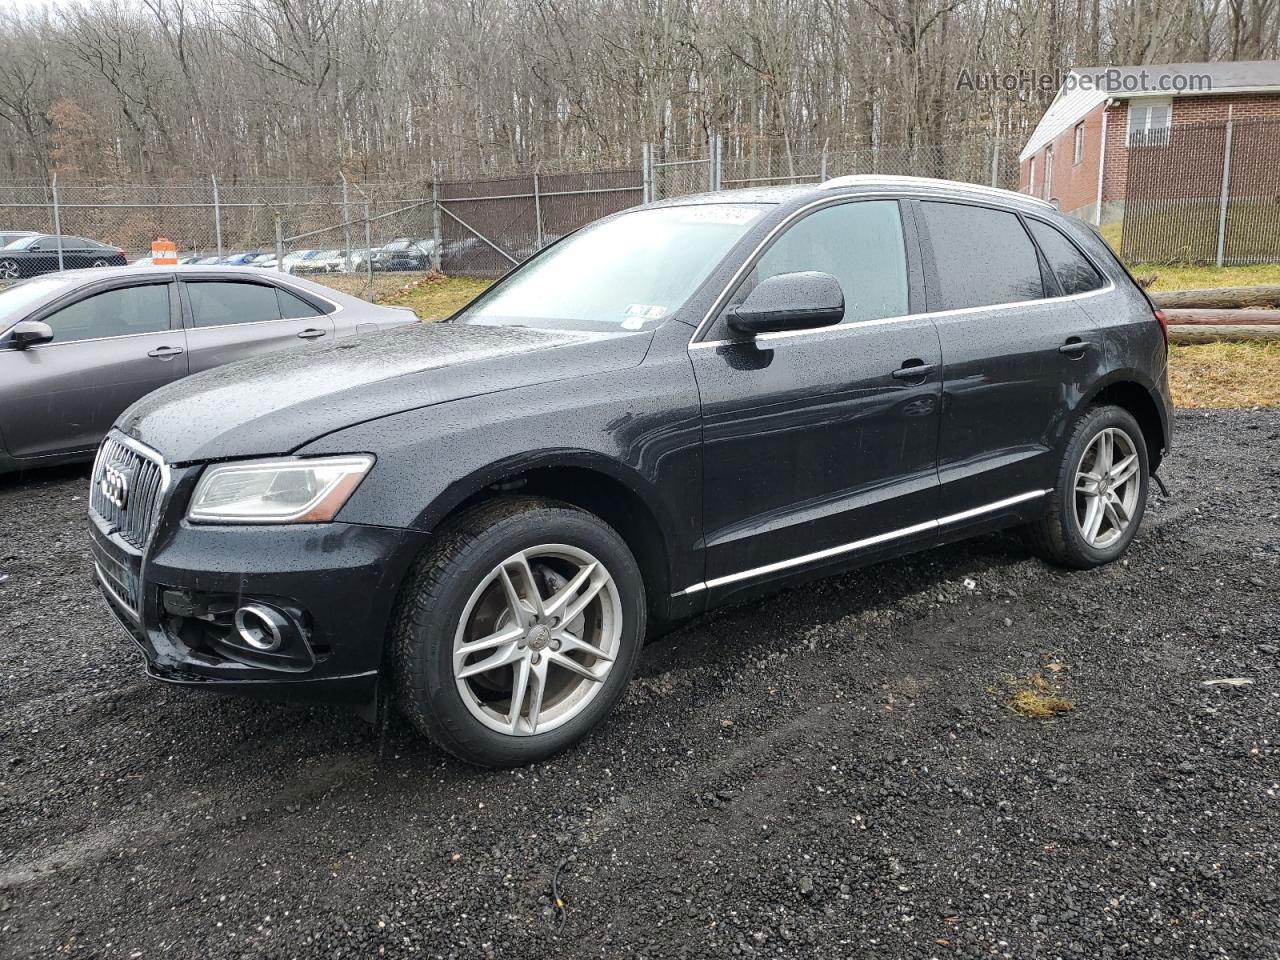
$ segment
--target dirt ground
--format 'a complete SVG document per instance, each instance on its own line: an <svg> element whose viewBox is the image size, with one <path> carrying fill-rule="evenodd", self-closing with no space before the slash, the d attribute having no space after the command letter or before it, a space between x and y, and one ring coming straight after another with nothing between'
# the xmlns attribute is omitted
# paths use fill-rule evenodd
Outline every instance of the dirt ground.
<svg viewBox="0 0 1280 960"><path fill-rule="evenodd" d="M528 770L485 774L446 759L396 724L382 732L337 709L293 707L172 690L144 679L139 656L90 588L82 469L0 481L0 957L758 957L1277 958L1280 941L1280 593L1280 410L1180 412L1175 450L1163 473L1172 496L1155 498L1128 561L1083 574L1055 570L1029 558L1012 536L991 536L783 593L717 614L649 647L628 697L605 728L568 754ZM1027 687L1049 686L1072 705L1049 720L1027 719L1008 706Z"/></svg>

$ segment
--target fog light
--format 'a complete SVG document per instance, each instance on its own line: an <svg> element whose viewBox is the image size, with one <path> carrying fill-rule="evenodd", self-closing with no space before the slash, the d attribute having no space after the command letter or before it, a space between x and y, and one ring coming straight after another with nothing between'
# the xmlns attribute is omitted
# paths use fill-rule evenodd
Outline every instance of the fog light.
<svg viewBox="0 0 1280 960"><path fill-rule="evenodd" d="M248 604L236 610L233 622L237 633L244 643L253 649L264 652L276 651L281 647L290 628L290 623L287 617L279 611L261 604Z"/></svg>

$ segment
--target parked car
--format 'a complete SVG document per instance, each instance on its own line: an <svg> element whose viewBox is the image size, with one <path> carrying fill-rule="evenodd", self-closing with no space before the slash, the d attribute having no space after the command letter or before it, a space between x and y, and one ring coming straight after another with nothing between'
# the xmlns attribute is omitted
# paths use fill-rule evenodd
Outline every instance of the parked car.
<svg viewBox="0 0 1280 960"><path fill-rule="evenodd" d="M195 263L202 266L221 265L224 261L224 257L216 255L199 258L195 261Z"/></svg>
<svg viewBox="0 0 1280 960"><path fill-rule="evenodd" d="M249 251L229 255L225 257L220 261L222 265L233 266L247 266L252 264L254 260L261 257L268 256L260 251Z"/></svg>
<svg viewBox="0 0 1280 960"><path fill-rule="evenodd" d="M132 267L66 272L18 283L0 292L0 472L89 458L117 415L128 405L156 387L229 362L311 344L353 341L357 332L379 330L417 321L411 310L375 306L315 284L249 268Z"/></svg>
<svg viewBox="0 0 1280 960"><path fill-rule="evenodd" d="M58 236L35 234L17 240L0 249L0 281L8 281L55 272L60 269ZM61 269L72 269L126 265L126 256L122 249L82 237L63 235L61 239Z"/></svg>
<svg viewBox="0 0 1280 960"><path fill-rule="evenodd" d="M299 272L306 273L332 273L341 272L346 269L347 255L344 250L328 250L316 251L300 264Z"/></svg>
<svg viewBox="0 0 1280 960"><path fill-rule="evenodd" d="M348 700L367 712L388 694L415 727L461 759L492 767L531 762L554 754L599 724L622 695L646 636L728 601L986 531L1020 526L1035 553L1066 567L1088 568L1123 556L1142 520L1149 479L1169 449L1171 412L1164 319L1093 230L1027 195L913 178L847 177L810 187L725 192L653 204L605 218L535 255L445 322L413 327L343 349L304 351L232 366L152 393L123 414L104 443L92 475L89 536L104 597L145 654L151 676L192 687ZM1063 596L1086 592L1095 580L1062 583Z"/></svg>
<svg viewBox="0 0 1280 960"><path fill-rule="evenodd" d="M375 254L374 269L381 271L418 271L430 269L431 255L434 244L429 240L414 240L407 238L399 238L385 245Z"/></svg>
<svg viewBox="0 0 1280 960"><path fill-rule="evenodd" d="M0 248L8 245L18 240L38 235L32 231L0 231Z"/></svg>
<svg viewBox="0 0 1280 960"><path fill-rule="evenodd" d="M298 269L301 263L316 255L317 251L310 249L295 251L285 254L282 263L282 268L285 273L296 273L303 272Z"/></svg>

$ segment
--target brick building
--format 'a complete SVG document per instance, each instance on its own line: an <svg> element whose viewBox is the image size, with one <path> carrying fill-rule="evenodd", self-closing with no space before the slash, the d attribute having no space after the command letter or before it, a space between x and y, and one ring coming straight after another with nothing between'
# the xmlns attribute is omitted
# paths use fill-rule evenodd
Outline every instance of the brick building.
<svg viewBox="0 0 1280 960"><path fill-rule="evenodd" d="M1071 71L1019 156L1019 191L1056 201L1060 209L1099 224L1122 219L1126 192L1130 144L1157 146L1167 141L1171 126L1224 123L1230 114L1233 120L1280 120L1280 61L1197 63L1119 67L1079 68ZM1277 143L1277 161L1280 165L1280 147Z"/></svg>

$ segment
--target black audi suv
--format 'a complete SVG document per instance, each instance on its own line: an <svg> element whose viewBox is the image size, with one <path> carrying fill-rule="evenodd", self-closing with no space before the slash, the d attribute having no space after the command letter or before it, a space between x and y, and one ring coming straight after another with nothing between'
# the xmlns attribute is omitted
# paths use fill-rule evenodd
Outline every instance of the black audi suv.
<svg viewBox="0 0 1280 960"><path fill-rule="evenodd" d="M446 321L310 351L246 361L177 382L143 398L118 419L93 467L89 529L97 576L108 604L139 645L152 677L189 687L345 701L372 712L393 703L417 728L461 759L492 767L537 761L577 740L609 714L635 668L643 639L724 602L998 528L1020 527L1031 550L1053 563L1081 569L1119 558L1139 530L1150 481L1171 443L1164 320L1092 229L1027 196L942 181L848 176L816 186L725 192L652 204L599 220L543 250Z"/></svg>

